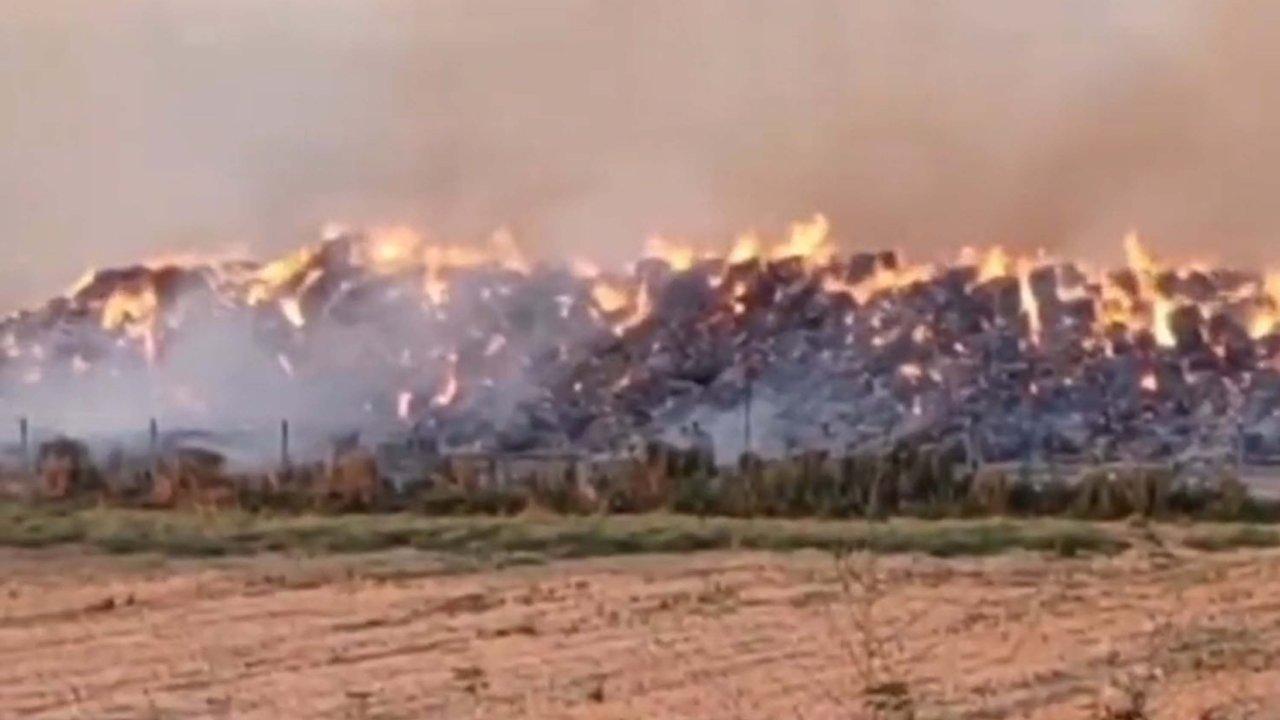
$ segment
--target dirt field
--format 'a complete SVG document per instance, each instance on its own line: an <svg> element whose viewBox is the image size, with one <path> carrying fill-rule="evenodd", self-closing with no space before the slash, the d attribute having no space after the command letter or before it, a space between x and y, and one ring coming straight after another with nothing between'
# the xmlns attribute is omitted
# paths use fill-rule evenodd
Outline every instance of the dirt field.
<svg viewBox="0 0 1280 720"><path fill-rule="evenodd" d="M114 557L68 548L0 551L0 718L857 718L874 716L873 705L920 718L1118 718L1145 691L1149 718L1280 718L1280 554L1270 549L1201 554L1148 533L1148 541L1112 558L1065 559L1022 553L982 559L938 559L915 556L851 559L840 565L828 554L741 552L593 559L465 573L434 556L414 551L308 559L274 556L213 560L164 560L148 556Z"/></svg>

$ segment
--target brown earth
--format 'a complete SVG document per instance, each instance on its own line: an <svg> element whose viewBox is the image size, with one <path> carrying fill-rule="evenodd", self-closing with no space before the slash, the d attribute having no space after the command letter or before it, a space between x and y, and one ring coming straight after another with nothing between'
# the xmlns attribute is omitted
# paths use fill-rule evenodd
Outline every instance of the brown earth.
<svg viewBox="0 0 1280 720"><path fill-rule="evenodd" d="M409 552L317 559L260 558L193 561L105 557L74 550L0 551L0 718L849 718L874 717L874 707L914 708L917 718L1137 718L1134 696L1145 691L1149 718L1280 718L1280 553L1252 550L1206 555L1164 545L1153 532L1150 543L1112 559L1052 559L1026 554L963 561L913 557L835 559L817 552L786 555L741 552L600 559L464 573L439 557Z"/></svg>

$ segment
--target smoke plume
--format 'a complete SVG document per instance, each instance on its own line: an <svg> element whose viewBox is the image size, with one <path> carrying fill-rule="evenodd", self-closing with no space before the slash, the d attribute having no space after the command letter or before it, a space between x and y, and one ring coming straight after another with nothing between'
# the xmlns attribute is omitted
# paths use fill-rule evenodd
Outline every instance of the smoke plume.
<svg viewBox="0 0 1280 720"><path fill-rule="evenodd" d="M1274 195L1280 148L1273 118L1280 101L1275 4L1259 0L1089 0L943 2L935 0L702 0L684 3L339 1L52 0L7 3L0 11L0 184L0 305L11 307L43 299L91 265L115 264L163 252L237 249L262 257L309 240L324 221L408 224L438 236L472 239L504 224L539 255L627 259L649 233L716 238L751 227L766 232L821 210L847 246L899 246L918 256L989 242L1111 259L1123 230L1137 226L1170 256L1212 253L1241 263L1269 260L1267 244L1280 222Z"/></svg>

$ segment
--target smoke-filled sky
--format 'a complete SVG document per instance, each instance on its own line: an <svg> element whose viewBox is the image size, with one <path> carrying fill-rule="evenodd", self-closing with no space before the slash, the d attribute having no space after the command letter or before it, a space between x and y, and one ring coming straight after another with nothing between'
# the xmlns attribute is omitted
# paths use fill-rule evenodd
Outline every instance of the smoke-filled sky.
<svg viewBox="0 0 1280 720"><path fill-rule="evenodd" d="M648 234L725 235L743 229L777 230L790 219L826 212L845 246L903 247L919 256L989 242L1114 258L1117 237L1134 225L1170 254L1280 260L1270 242L1280 228L1280 49L1280 11L1271 0L708 0L641 2L593 0L8 0L0 12L0 309L40 300L68 286L84 269L172 251L243 250L262 257L312 239L323 222L407 224L439 236L477 238L504 224L541 255L583 254L605 260L627 258Z"/></svg>

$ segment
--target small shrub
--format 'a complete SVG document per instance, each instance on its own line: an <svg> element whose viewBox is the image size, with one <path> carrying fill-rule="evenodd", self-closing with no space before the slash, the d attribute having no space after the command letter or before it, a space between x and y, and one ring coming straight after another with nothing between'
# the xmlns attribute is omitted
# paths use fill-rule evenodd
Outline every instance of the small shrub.
<svg viewBox="0 0 1280 720"><path fill-rule="evenodd" d="M225 540L194 533L183 533L163 538L158 544L159 549L166 554L177 557L213 557L231 554L236 548L233 544Z"/></svg>
<svg viewBox="0 0 1280 720"><path fill-rule="evenodd" d="M1238 549L1280 547L1280 532L1252 526L1243 526L1215 531L1202 531L1187 536L1183 542L1187 547L1207 552L1217 552Z"/></svg>
<svg viewBox="0 0 1280 720"><path fill-rule="evenodd" d="M49 518L32 518L9 522L0 522L0 544L16 547L35 548L80 541L84 538L84 528L73 519L51 517Z"/></svg>
<svg viewBox="0 0 1280 720"><path fill-rule="evenodd" d="M468 509L469 501L466 493L459 487L449 484L441 484L422 490L410 501L410 509L415 512L432 516L461 514Z"/></svg>
<svg viewBox="0 0 1280 720"><path fill-rule="evenodd" d="M529 495L522 490L511 488L483 488L468 495L468 511L472 513L491 515L509 516L518 514L524 511L529 507L530 501Z"/></svg>
<svg viewBox="0 0 1280 720"><path fill-rule="evenodd" d="M712 514L717 506L717 495L711 478L700 475L679 477L674 485L670 508L673 512L690 515L703 516Z"/></svg>
<svg viewBox="0 0 1280 720"><path fill-rule="evenodd" d="M94 537L92 542L96 547L110 554L132 554L157 550L157 544L148 535L141 533L117 532Z"/></svg>

